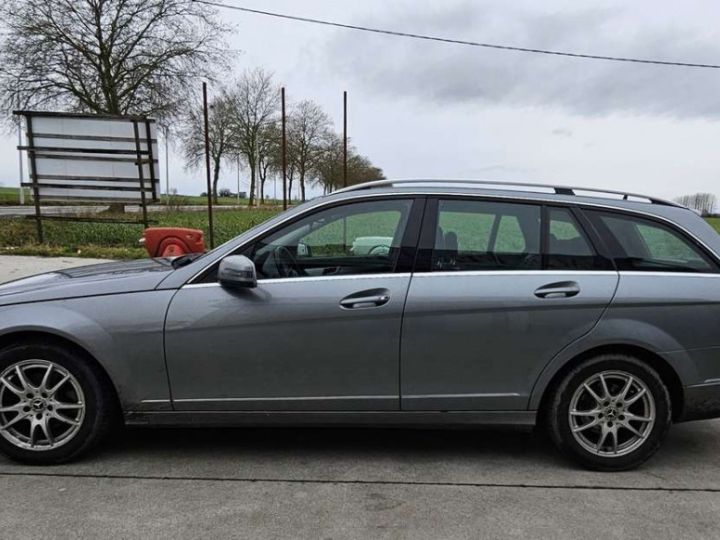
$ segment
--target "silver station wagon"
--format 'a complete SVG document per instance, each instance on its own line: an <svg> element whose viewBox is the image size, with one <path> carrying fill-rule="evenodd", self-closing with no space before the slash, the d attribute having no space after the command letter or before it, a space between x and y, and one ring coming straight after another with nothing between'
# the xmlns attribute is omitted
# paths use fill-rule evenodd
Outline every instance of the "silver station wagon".
<svg viewBox="0 0 720 540"><path fill-rule="evenodd" d="M566 187L464 181L386 180L355 186L307 203L274 218L203 255L96 265L34 276L0 286L0 449L13 459L36 464L60 463L83 454L121 423L138 426L347 425L381 426L540 425L561 451L584 466L601 470L624 470L641 464L659 448L672 423L720 416L720 236L697 214L677 204L645 196Z"/></svg>

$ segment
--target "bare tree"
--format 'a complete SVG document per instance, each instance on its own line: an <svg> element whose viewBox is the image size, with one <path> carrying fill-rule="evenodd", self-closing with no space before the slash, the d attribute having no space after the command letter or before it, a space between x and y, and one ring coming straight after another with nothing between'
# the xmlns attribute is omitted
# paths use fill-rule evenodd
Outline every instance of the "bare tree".
<svg viewBox="0 0 720 540"><path fill-rule="evenodd" d="M280 151L281 139L282 136L279 128L276 123L268 123L261 131L259 136L258 153L258 164L259 196L260 204L264 203L265 197L265 187L268 177L278 172L282 168L277 166L276 157Z"/></svg>
<svg viewBox="0 0 720 540"><path fill-rule="evenodd" d="M321 148L320 155L315 167L315 176L318 182L323 188L324 193L326 194L343 185L343 148L342 139L334 133L330 133L326 138Z"/></svg>
<svg viewBox="0 0 720 540"><path fill-rule="evenodd" d="M323 145L329 136L331 125L328 115L316 104L308 100L303 100L295 107L289 117L288 128L288 144L294 167L297 172L300 191L300 197L303 202L306 198L306 179L316 168L317 163L322 155Z"/></svg>
<svg viewBox="0 0 720 540"><path fill-rule="evenodd" d="M677 198L676 201L687 207L698 211L701 215L706 216L710 215L713 213L717 203L717 197L711 193L697 193L690 195L685 195Z"/></svg>
<svg viewBox="0 0 720 540"><path fill-rule="evenodd" d="M213 173L212 180L212 192L215 203L218 203L218 186L222 161L235 162L237 154L237 146L231 112L231 103L226 91L224 91L210 102L208 120L209 131L210 155ZM183 152L186 167L195 169L203 167L205 162L204 112L202 107L195 107L188 110L182 118L179 136Z"/></svg>
<svg viewBox="0 0 720 540"><path fill-rule="evenodd" d="M0 46L0 88L4 108L61 108L98 113L123 114L151 114L161 118L175 113L188 96L188 90L198 77L212 77L215 68L223 62L226 50L223 37L229 28L220 22L214 9L192 0L2 0L0 10L7 32Z"/></svg>
<svg viewBox="0 0 720 540"><path fill-rule="evenodd" d="M343 147L342 138L335 134L330 134L326 139L316 164L314 173L317 183L321 185L325 194L344 186ZM347 184L351 185L385 178L382 169L374 166L367 157L358 154L353 146L348 146Z"/></svg>
<svg viewBox="0 0 720 540"><path fill-rule="evenodd" d="M261 69L247 71L235 82L233 88L229 92L233 128L237 141L237 149L243 157L250 172L249 206L253 206L256 188L256 181L262 134L264 129L269 125L275 122L279 109L279 90L274 83L271 74Z"/></svg>

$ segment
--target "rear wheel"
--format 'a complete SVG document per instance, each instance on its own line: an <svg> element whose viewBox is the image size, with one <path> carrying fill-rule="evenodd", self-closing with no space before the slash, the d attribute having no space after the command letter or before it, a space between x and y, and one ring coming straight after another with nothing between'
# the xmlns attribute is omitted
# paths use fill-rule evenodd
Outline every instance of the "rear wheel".
<svg viewBox="0 0 720 540"><path fill-rule="evenodd" d="M70 460L89 450L107 434L115 418L114 395L104 374L86 358L64 348L52 345L20 344L0 351L0 450L13 459L32 464L55 464Z"/></svg>
<svg viewBox="0 0 720 540"><path fill-rule="evenodd" d="M671 421L671 405L668 392L660 377L653 369L634 357L619 355L603 355L585 362L571 371L559 384L548 409L546 421L553 441L562 452L581 464L592 469L609 471L626 470L639 466L656 452L667 434Z"/></svg>

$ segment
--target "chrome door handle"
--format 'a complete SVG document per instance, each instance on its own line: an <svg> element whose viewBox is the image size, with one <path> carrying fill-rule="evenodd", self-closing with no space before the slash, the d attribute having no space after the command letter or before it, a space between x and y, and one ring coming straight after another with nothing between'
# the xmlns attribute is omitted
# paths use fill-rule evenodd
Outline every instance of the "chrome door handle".
<svg viewBox="0 0 720 540"><path fill-rule="evenodd" d="M356 297L349 297L340 301L340 306L344 308L351 309L373 307L381 306L387 303L390 299L389 295L372 295L374 296Z"/></svg>
<svg viewBox="0 0 720 540"><path fill-rule="evenodd" d="M548 298L568 298L573 297L579 294L581 290L579 286L576 282L561 282L546 285L539 288L534 291L534 295L539 298L545 299Z"/></svg>

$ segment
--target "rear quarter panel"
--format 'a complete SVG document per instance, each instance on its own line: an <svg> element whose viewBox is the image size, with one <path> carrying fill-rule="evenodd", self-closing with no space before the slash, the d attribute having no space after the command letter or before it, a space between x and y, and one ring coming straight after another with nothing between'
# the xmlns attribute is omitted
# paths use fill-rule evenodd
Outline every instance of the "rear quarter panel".
<svg viewBox="0 0 720 540"><path fill-rule="evenodd" d="M539 405L543 394L553 376L568 362L579 355L599 347L613 345L633 345L653 352L668 362L677 374L683 386L702 384L720 379L720 274L699 274L648 272L621 272L617 291L610 306L596 327L589 333L559 353L543 372L535 387L530 403L530 409L536 409Z"/></svg>

